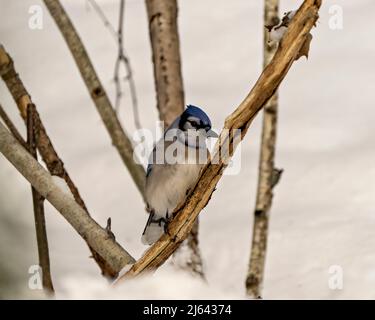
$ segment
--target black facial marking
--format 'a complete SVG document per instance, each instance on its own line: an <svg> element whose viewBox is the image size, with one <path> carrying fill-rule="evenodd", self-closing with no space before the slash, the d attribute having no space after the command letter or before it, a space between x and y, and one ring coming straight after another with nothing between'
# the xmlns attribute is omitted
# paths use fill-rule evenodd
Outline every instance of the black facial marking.
<svg viewBox="0 0 375 320"><path fill-rule="evenodd" d="M185 130L184 126L187 120L188 115L187 115L185 111L181 116L179 123L179 125L178 125L180 130L185 131Z"/></svg>

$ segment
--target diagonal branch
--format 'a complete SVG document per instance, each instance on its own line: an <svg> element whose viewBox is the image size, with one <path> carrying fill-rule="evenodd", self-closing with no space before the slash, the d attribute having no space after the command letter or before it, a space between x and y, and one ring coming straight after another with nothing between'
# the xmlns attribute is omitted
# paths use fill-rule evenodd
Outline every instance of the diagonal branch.
<svg viewBox="0 0 375 320"><path fill-rule="evenodd" d="M93 7L97 14L104 24L107 29L108 27L108 29L116 41L118 37L117 32L114 27L108 19L102 9L95 0L88 0L89 4Z"/></svg>
<svg viewBox="0 0 375 320"><path fill-rule="evenodd" d="M143 197L145 178L145 171L140 161L134 159L135 156L132 143L122 127L115 111L112 106L105 90L101 83L85 48L69 17L61 4L59 0L44 0L44 2L62 34L71 52L87 88L94 103L112 140L113 145L115 146L141 194Z"/></svg>
<svg viewBox="0 0 375 320"><path fill-rule="evenodd" d="M244 138L250 125L257 114L265 105L277 89L297 57L318 17L318 12L321 5L321 0L305 0L296 14L273 59L265 69L248 95L234 112L227 117L222 131L211 160L204 168L198 182L186 201L176 213L177 214L168 227L168 234L163 235L131 268L131 269L120 278L117 283L129 277L134 277L145 272L155 270L165 262L187 236L191 230L198 215L209 201L215 188L236 148L236 142L237 138L236 129L241 130L240 139Z"/></svg>
<svg viewBox="0 0 375 320"><path fill-rule="evenodd" d="M34 111L36 132L36 145L51 175L57 176L65 180L77 203L89 214L84 202L80 195L78 190L65 168L63 162L56 151L49 137L37 111L37 110ZM32 103L31 97L28 93L26 89L14 67L13 61L2 46L0 46L0 74L7 86L16 103L21 115L26 123L27 117L27 106ZM118 270L113 270L102 257L89 247L94 258L101 270L103 275L111 277L116 277ZM5 117L8 121L8 126L15 136L19 141L23 140L21 136L15 133L15 127L11 125L10 119L6 117L4 112ZM21 141L20 143L24 145Z"/></svg>
<svg viewBox="0 0 375 320"><path fill-rule="evenodd" d="M62 190L54 181L51 175L33 157L12 135L0 121L0 151L45 199L49 201L62 215L88 244L92 249L100 255L112 269L118 272L128 264L133 263L134 259L114 240L107 230L98 225L74 199L72 195Z"/></svg>

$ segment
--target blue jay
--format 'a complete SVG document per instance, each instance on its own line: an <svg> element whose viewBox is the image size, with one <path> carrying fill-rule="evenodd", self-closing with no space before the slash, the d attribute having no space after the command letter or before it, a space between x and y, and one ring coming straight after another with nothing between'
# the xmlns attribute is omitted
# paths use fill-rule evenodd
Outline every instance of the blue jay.
<svg viewBox="0 0 375 320"><path fill-rule="evenodd" d="M150 245L157 241L165 231L168 223L176 206L185 200L190 190L195 184L199 176L200 171L205 164L209 154L206 143L206 138L219 136L211 129L211 121L205 112L196 106L189 105L185 110L169 127L165 132L163 136L156 144L150 156L146 177L145 196L149 213L149 217L142 235L142 243Z"/></svg>

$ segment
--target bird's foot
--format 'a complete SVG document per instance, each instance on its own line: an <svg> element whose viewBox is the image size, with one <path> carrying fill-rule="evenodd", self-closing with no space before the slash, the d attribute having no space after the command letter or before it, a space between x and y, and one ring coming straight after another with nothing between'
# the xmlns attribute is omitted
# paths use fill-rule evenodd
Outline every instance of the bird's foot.
<svg viewBox="0 0 375 320"><path fill-rule="evenodd" d="M154 221L160 225L158 226L162 226L162 223L164 223L163 227L164 229L164 233L168 235L169 236L171 236L169 232L168 227L170 221L169 221L168 217L166 218L160 218Z"/></svg>

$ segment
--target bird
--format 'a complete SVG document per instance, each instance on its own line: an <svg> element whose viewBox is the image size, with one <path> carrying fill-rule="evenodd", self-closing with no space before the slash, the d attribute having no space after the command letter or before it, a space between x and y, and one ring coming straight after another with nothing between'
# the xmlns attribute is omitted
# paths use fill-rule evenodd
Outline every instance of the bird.
<svg viewBox="0 0 375 320"><path fill-rule="evenodd" d="M199 107L189 104L179 117L177 117L167 129L161 139L155 144L154 148L149 157L149 162L146 173L145 196L146 203L149 216L141 238L143 244L147 245L151 245L157 241L163 234L167 232L167 227L175 208L186 199L190 190L195 184L198 179L201 170L206 163L209 155L206 140L209 138L216 138L219 136L212 129L211 121L207 114Z"/></svg>

